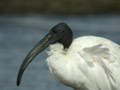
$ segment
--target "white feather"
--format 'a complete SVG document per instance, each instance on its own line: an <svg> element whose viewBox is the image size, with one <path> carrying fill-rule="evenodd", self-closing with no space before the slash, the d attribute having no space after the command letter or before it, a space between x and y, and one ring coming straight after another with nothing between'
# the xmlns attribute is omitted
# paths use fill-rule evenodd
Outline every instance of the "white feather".
<svg viewBox="0 0 120 90"><path fill-rule="evenodd" d="M92 36L84 36L86 37L81 37L74 40L69 48L65 50L64 49L62 45L58 43L50 46L50 50L48 53L49 57L47 58L47 62L51 73L58 81L75 89L76 90L120 90L120 46L109 40L104 38Z"/></svg>

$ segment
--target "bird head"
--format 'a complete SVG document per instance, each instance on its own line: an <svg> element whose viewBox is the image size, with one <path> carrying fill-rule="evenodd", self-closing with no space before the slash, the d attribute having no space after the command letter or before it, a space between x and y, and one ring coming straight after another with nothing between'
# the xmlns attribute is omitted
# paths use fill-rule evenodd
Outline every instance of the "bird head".
<svg viewBox="0 0 120 90"><path fill-rule="evenodd" d="M55 43L57 42L63 44L64 48L68 48L70 45L72 41L73 36L72 35L72 31L68 26L68 25L64 23L60 23L58 24L52 28L48 34L40 41L38 42L28 54L21 65L17 78L17 85L19 86L23 73L24 72L26 68L35 57L50 45Z"/></svg>

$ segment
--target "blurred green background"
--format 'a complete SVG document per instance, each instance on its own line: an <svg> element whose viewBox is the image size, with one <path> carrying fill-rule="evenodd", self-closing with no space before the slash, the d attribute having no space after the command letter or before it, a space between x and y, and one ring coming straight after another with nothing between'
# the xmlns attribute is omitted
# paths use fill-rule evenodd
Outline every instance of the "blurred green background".
<svg viewBox="0 0 120 90"><path fill-rule="evenodd" d="M120 0L0 0L0 11L1 15L3 13L8 13L12 14L10 13L21 14L44 14L61 15L77 15L94 14L119 14L120 12Z"/></svg>

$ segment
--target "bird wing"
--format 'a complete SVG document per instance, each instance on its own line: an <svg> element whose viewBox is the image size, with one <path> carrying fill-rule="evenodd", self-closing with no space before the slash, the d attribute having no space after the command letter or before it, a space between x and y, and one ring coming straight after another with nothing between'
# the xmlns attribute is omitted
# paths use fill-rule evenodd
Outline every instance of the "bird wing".
<svg viewBox="0 0 120 90"><path fill-rule="evenodd" d="M112 61L110 53L110 49L101 44L96 44L98 45L95 45L91 47L86 47L82 49L82 50L78 52L79 54L86 63L88 65L89 69L90 70L94 73L91 74L91 77L94 77L94 81L95 81L98 88L100 88L97 90L117 90L114 84L115 82L116 84L116 80L114 76L111 68L110 65L113 61Z"/></svg>
<svg viewBox="0 0 120 90"><path fill-rule="evenodd" d="M95 62L96 64L98 61L100 65L101 64L103 67L104 65L103 60L100 59L105 59L111 61L110 58L109 49L105 47L102 47L102 44L99 44L91 47L89 47L83 48L79 53L78 51L79 54L85 61L89 66L93 66Z"/></svg>

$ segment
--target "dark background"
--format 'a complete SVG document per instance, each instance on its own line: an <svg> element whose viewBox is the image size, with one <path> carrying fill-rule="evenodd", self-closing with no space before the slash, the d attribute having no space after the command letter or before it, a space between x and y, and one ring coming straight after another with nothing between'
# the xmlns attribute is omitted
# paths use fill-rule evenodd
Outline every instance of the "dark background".
<svg viewBox="0 0 120 90"><path fill-rule="evenodd" d="M120 0L0 0L0 13L10 13L27 14L36 14L40 13L44 14L48 14L57 15L55 14L62 15L77 15L94 14L109 14L107 13L112 14L110 13L115 14L116 14L120 13Z"/></svg>

